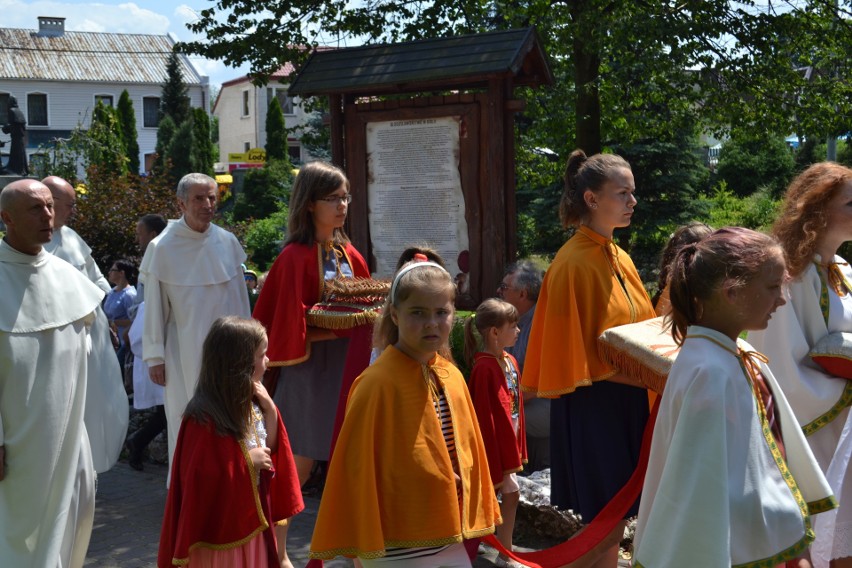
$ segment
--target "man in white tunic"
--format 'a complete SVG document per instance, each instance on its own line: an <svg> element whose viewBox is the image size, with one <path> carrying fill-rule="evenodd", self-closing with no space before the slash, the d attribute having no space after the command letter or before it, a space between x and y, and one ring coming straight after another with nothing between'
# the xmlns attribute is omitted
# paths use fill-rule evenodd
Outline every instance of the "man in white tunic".
<svg viewBox="0 0 852 568"><path fill-rule="evenodd" d="M0 214L8 230L0 246L0 282L4 283L0 309L0 565L18 568L83 567L94 518L94 473L88 439L83 418L86 381L88 330L104 293L71 266L46 252L41 246L52 238L53 201L49 189L36 180L20 180L6 186L0 194Z"/></svg>
<svg viewBox="0 0 852 568"><path fill-rule="evenodd" d="M213 322L221 316L233 315L250 318L249 299L241 267L247 256L233 234L213 224L218 194L216 181L203 174L194 173L184 176L179 182L176 193L183 216L178 221L170 221L165 231L149 243L142 261L140 272L145 288L145 304L143 332L143 354L152 382L165 386L165 408L168 425L169 456L171 464L183 412L195 389L198 379L203 342Z"/></svg>
<svg viewBox="0 0 852 568"><path fill-rule="evenodd" d="M117 360L110 336L108 319L99 305L91 332L92 347L88 356L88 388L86 392L85 422L89 436L96 472L102 473L110 469L117 461L124 443L129 419L129 406L122 378L122 369ZM76 204L76 191L66 180L56 176L50 176L41 181L51 192L54 202L54 229L52 238L44 247L46 251L71 264L103 291L108 293L111 288L92 256L91 249L78 233L66 225L73 215Z"/></svg>

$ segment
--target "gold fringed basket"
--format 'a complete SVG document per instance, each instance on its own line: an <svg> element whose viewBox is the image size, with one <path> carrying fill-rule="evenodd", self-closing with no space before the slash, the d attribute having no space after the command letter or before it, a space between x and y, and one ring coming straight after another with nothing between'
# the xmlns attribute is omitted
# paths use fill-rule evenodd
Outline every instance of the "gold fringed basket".
<svg viewBox="0 0 852 568"><path fill-rule="evenodd" d="M673 340L670 330L664 325L663 316L636 323L614 327L603 332L598 340L598 353L602 360L616 368L624 374L636 378L649 389L662 394L672 364L680 348Z"/></svg>
<svg viewBox="0 0 852 568"><path fill-rule="evenodd" d="M378 317L391 285L391 281L368 278L337 278L325 282L321 301L308 309L306 313L307 326L336 330L349 329L362 325L372 324Z"/></svg>

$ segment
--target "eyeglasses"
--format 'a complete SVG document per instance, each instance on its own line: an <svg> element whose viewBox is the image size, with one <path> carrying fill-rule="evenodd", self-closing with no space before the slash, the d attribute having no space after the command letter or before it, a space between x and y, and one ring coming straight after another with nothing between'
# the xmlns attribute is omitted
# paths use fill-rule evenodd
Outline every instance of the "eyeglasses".
<svg viewBox="0 0 852 568"><path fill-rule="evenodd" d="M348 204L352 202L352 197L350 193L347 193L343 195L331 195L318 199L318 201L323 201L330 204Z"/></svg>

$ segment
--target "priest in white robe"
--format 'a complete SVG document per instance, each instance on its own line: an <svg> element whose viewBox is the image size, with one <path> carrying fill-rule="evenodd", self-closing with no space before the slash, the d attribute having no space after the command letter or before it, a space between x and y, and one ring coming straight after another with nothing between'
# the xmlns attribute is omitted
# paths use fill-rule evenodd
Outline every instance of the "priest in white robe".
<svg viewBox="0 0 852 568"><path fill-rule="evenodd" d="M122 378L123 370L117 359L110 335L108 318L99 305L91 332L92 348L88 356L88 388L86 392L85 422L89 436L96 472L101 473L109 470L117 461L124 444L129 420L129 405ZM76 200L75 190L67 181L56 176L49 176L42 181L50 190L54 200L54 230L52 238L44 247L49 252L71 264L107 294L111 288L92 256L91 249L78 233L66 225L72 217Z"/></svg>
<svg viewBox="0 0 852 568"><path fill-rule="evenodd" d="M53 199L47 187L35 180L19 180L5 187L0 195L0 214L8 230L0 246L0 280L4 289L0 309L0 565L18 568L83 567L94 520L94 469L83 417L87 378L88 331L104 293L65 262L46 252L41 246L51 239Z"/></svg>
<svg viewBox="0 0 852 568"><path fill-rule="evenodd" d="M183 412L195 389L199 375L203 342L213 322L221 316L234 315L247 318L251 316L242 265L247 257L235 235L211 223L216 211L218 189L214 179L197 173L184 176L179 183L176 193L183 216L179 220L170 222L165 231L149 243L140 267L140 277L145 287L145 304L143 335L143 354L152 381L165 386L165 408L168 425L169 456L171 464Z"/></svg>

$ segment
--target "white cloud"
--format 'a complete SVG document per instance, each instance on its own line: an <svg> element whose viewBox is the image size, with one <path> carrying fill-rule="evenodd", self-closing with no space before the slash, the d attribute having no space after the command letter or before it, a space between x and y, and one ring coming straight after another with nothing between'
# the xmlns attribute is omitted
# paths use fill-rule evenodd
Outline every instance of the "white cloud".
<svg viewBox="0 0 852 568"><path fill-rule="evenodd" d="M85 3L68 3L53 1L26 2L18 0L0 0L0 11L4 16L3 27L37 29L39 16L66 17L65 27L67 31L84 31L130 33L165 34L169 28L169 20L166 16L141 7L134 3L125 3L114 5L95 2Z"/></svg>
<svg viewBox="0 0 852 568"><path fill-rule="evenodd" d="M199 19L199 17L195 9L185 4L181 4L175 8L173 14L180 22L182 24L193 22Z"/></svg>

